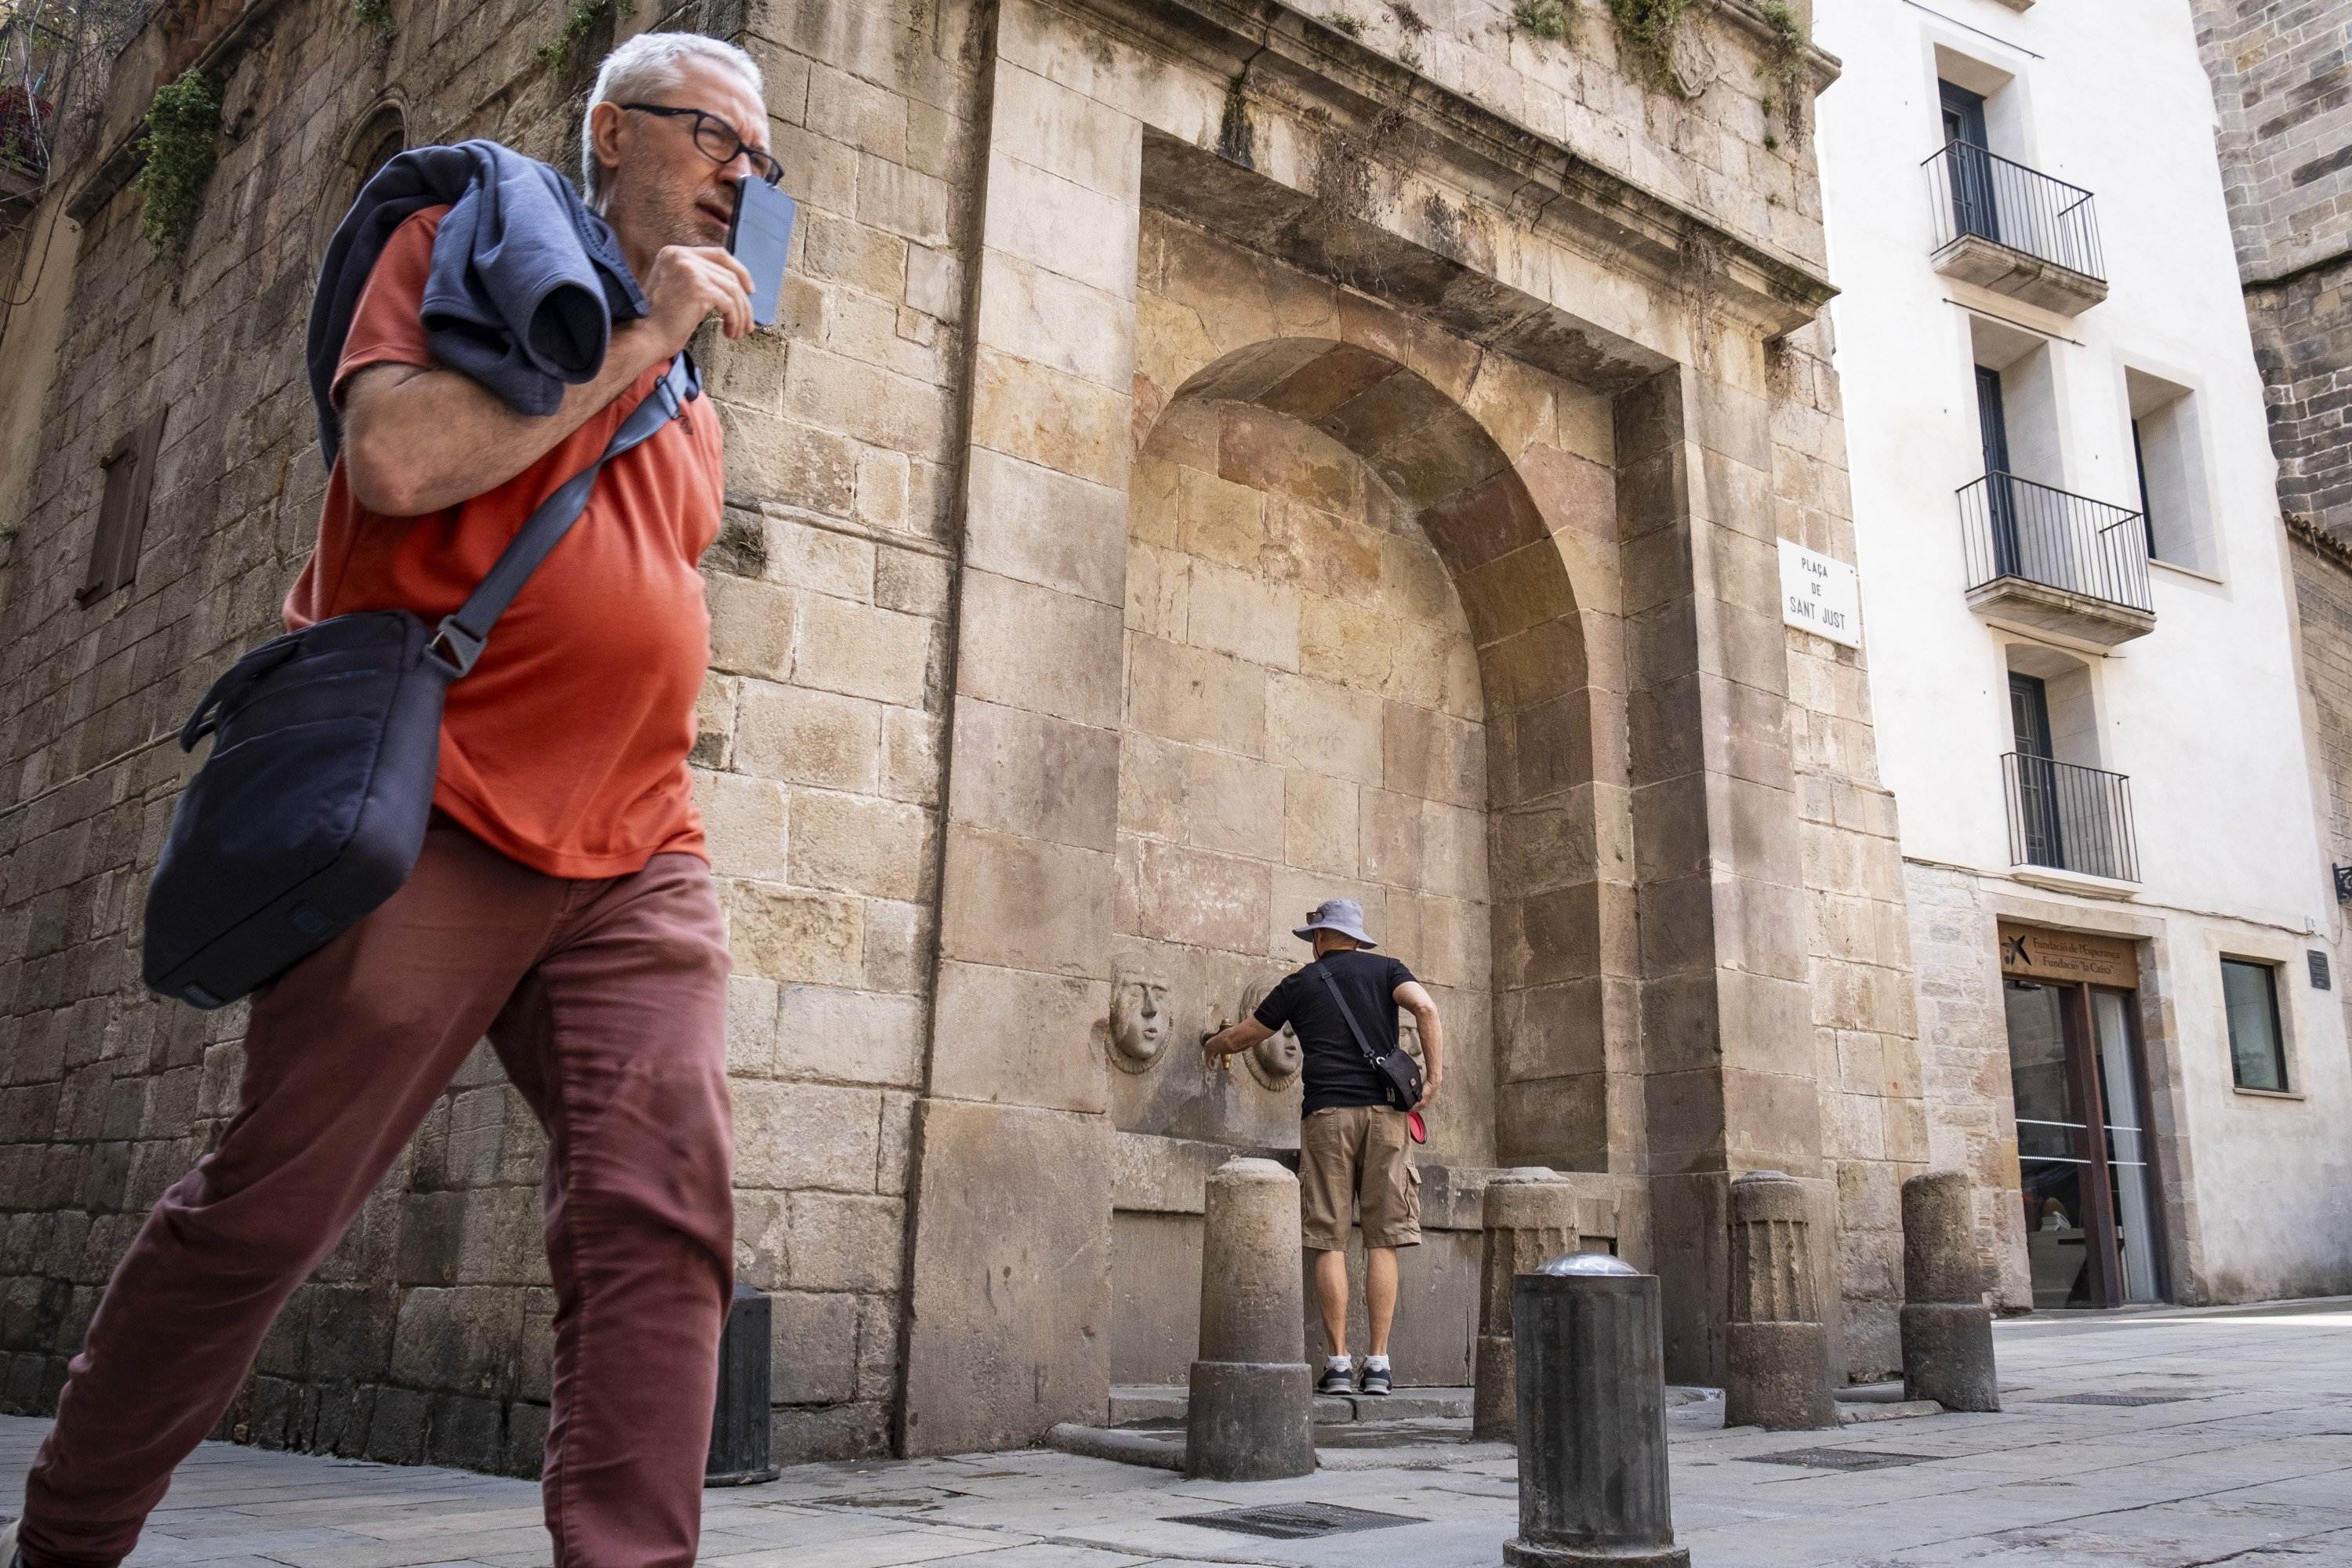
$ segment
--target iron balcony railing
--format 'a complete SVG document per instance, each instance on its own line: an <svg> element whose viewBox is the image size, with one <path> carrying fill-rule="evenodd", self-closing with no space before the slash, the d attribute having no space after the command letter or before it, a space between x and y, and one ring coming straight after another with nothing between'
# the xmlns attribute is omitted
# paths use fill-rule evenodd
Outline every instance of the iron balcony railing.
<svg viewBox="0 0 2352 1568"><path fill-rule="evenodd" d="M2138 512L1997 471L1961 488L1957 493L1964 531L1964 549L1970 591L2003 578L2021 579L2153 614L2146 530Z"/></svg>
<svg viewBox="0 0 2352 1568"><path fill-rule="evenodd" d="M2127 776L2017 752L2001 758L2007 802L2011 864L2045 867L2126 881L2138 880L2136 843Z"/></svg>
<svg viewBox="0 0 2352 1568"><path fill-rule="evenodd" d="M1936 224L1936 250L1939 252L1966 236L1975 236L2104 282L2104 270L2092 194L1963 141L1953 141L1926 160Z"/></svg>

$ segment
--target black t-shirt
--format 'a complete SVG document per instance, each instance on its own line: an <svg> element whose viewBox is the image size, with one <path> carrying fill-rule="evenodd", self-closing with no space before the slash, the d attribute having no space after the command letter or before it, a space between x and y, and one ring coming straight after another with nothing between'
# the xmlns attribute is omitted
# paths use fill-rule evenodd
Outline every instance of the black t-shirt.
<svg viewBox="0 0 2352 1568"><path fill-rule="evenodd" d="M1284 977L1254 1012L1256 1022L1273 1030L1290 1024L1301 1044L1304 1115L1327 1108L1386 1104L1380 1079L1353 1036L1318 966L1329 970L1371 1048L1383 1055L1396 1047L1398 1033L1395 989L1415 978L1402 962L1373 951L1339 949Z"/></svg>

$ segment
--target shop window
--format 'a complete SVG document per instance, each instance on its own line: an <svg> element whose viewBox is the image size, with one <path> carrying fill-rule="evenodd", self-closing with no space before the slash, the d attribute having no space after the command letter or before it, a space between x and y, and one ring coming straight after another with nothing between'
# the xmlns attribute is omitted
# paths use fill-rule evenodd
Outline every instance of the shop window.
<svg viewBox="0 0 2352 1568"><path fill-rule="evenodd" d="M104 483L99 516L84 582L76 597L86 606L129 584L135 577L165 415L161 408L120 440L103 461Z"/></svg>
<svg viewBox="0 0 2352 1568"><path fill-rule="evenodd" d="M2282 1092L2289 1089L2273 965L2236 959L2222 959L2221 966L2234 1083L2241 1089Z"/></svg>

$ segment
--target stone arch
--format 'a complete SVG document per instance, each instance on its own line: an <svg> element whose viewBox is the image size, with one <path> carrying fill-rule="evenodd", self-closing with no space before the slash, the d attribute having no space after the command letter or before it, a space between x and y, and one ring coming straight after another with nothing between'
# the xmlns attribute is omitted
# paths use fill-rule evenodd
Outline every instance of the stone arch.
<svg viewBox="0 0 2352 1568"><path fill-rule="evenodd" d="M1191 370L1165 395L1139 375L1139 475L1131 526L1150 527L1153 457L1160 447L1196 446L1200 409L1238 406L1304 426L1307 451L1318 441L1360 463L1395 500L1444 570L1469 652L1480 739L1476 809L1484 826L1486 950L1478 997L1493 1020L1461 1080L1486 1079L1481 1133L1443 1158L1608 1168L1608 1058L1610 984L1630 985L1630 970L1610 932L1632 927L1620 683L1595 680L1595 642L1613 665L1617 619L1604 550L1561 538L1563 527L1592 540L1613 532L1613 481L1606 468L1532 438L1523 409L1493 395L1476 411L1462 395L1478 384L1483 367L1431 356L1376 316L1354 311L1339 336L1277 336L1228 350ZM1401 768L1444 760L1442 734L1420 755L1390 733L1382 743ZM1506 387L1517 371L1487 366Z"/></svg>
<svg viewBox="0 0 2352 1568"><path fill-rule="evenodd" d="M412 144L406 102L402 93L389 91L352 121L336 158L326 165L325 184L313 221L312 250L320 257L362 187L385 162Z"/></svg>

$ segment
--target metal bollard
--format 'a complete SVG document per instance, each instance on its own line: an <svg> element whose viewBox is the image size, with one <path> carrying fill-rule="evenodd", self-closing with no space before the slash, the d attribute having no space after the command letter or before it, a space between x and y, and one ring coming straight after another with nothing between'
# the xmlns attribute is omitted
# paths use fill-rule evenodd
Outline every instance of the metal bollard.
<svg viewBox="0 0 2352 1568"><path fill-rule="evenodd" d="M1670 1516L1659 1282L1607 1254L1575 1254L1553 1259L1515 1282L1513 1318L1517 1381L1520 1534L1503 1547L1505 1563L1529 1568L1688 1568L1688 1552L1674 1544Z"/></svg>
<svg viewBox="0 0 2352 1568"><path fill-rule="evenodd" d="M1823 1429L1840 1425L1831 1380L1829 1343L1813 1269L1804 1190L1797 1180L1775 1170L1746 1173L1733 1182L1729 1190L1731 1282L1724 1425L1781 1429Z"/></svg>
<svg viewBox="0 0 2352 1568"><path fill-rule="evenodd" d="M705 1478L705 1487L750 1485L775 1479L780 1472L771 1464L772 1305L769 1298L739 1280L720 1339L717 1393Z"/></svg>
<svg viewBox="0 0 2352 1568"><path fill-rule="evenodd" d="M1502 1172L1486 1186L1482 1207L1482 1265L1478 1294L1478 1324L1474 1369L1473 1440L1516 1442L1517 1382L1512 1346L1513 1294L1517 1275L1537 1268L1545 1259L1577 1250L1579 1209L1575 1186L1546 1167L1521 1167Z"/></svg>
<svg viewBox="0 0 2352 1568"><path fill-rule="evenodd" d="M1301 1226L1297 1177L1273 1160L1237 1157L1220 1166L1206 1181L1199 1358L1191 1366L1187 1422L1186 1473L1196 1479L1252 1480L1303 1477L1315 1469L1312 1427L1312 1377L1306 1361L1300 1265Z"/></svg>
<svg viewBox="0 0 2352 1568"><path fill-rule="evenodd" d="M1990 1311L1984 1303L1981 1264L1975 1248L1968 1178L1958 1172L1920 1173L1905 1182L1902 1190L1906 1300L1898 1313L1906 1397L1934 1400L1953 1411L1998 1412L2000 1408Z"/></svg>

